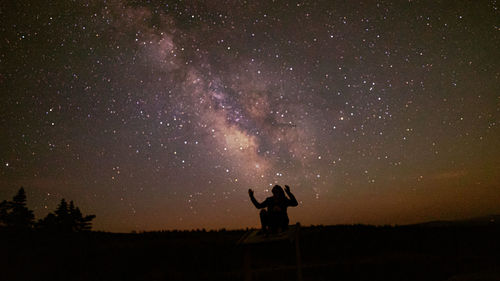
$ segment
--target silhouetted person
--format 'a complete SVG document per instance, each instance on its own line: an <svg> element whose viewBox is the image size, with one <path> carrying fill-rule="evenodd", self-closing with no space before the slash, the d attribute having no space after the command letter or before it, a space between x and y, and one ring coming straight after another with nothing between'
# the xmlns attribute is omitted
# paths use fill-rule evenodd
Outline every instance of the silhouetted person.
<svg viewBox="0 0 500 281"><path fill-rule="evenodd" d="M291 192L289 186L285 185L285 192L283 190L281 186L275 185L272 190L273 196L267 198L260 204L254 197L254 191L251 189L248 190L250 198L255 207L259 209L267 208L267 210L261 210L260 217L263 232L278 232L287 229L289 221L287 213L287 207L291 206L293 207L298 205L297 200ZM286 193L289 198L285 194Z"/></svg>

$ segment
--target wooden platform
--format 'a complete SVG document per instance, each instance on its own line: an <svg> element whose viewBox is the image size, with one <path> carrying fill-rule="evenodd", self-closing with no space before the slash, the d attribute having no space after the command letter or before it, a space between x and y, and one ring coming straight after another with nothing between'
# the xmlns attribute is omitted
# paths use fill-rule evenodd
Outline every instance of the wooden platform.
<svg viewBox="0 0 500 281"><path fill-rule="evenodd" d="M242 236L238 242L238 244L244 246L244 281L252 281L252 270L251 261L252 257L251 250L255 245L263 243L268 243L281 241L286 240L292 241L295 248L296 261L297 279L298 281L302 281L302 271L299 238L300 226L299 222L298 224L289 226L287 230L282 232L270 234L265 233L260 230L253 230L249 231Z"/></svg>
<svg viewBox="0 0 500 281"><path fill-rule="evenodd" d="M299 224L289 226L287 230L282 232L276 233L267 234L259 230L253 230L249 231L242 236L238 242L238 244L242 245L251 244L255 244L273 242L277 241L286 240L294 241L298 237L300 226Z"/></svg>

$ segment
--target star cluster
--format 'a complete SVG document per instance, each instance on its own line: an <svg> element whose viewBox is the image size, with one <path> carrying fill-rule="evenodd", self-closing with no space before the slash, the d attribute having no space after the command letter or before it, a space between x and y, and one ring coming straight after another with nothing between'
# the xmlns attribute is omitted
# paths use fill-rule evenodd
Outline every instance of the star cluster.
<svg viewBox="0 0 500 281"><path fill-rule="evenodd" d="M500 133L498 127L500 115L499 76L499 13L496 1L455 1L451 2L399 1L186 1L57 1L49 3L18 1L2 3L1 47L0 160L0 199L8 199L21 184L28 191L28 201L38 217L45 215L61 198L74 199L84 212L96 213L95 228L116 231L182 228L238 228L258 225L258 216L249 201L246 189L253 188L258 199L264 200L273 184L290 185L300 204L290 211L292 220L308 224L361 223L389 224L464 217L499 212Z"/></svg>

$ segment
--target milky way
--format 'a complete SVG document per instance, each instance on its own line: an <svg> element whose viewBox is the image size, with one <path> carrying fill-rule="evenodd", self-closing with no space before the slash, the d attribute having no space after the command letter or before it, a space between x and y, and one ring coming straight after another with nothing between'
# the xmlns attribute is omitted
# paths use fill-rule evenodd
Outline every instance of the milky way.
<svg viewBox="0 0 500 281"><path fill-rule="evenodd" d="M289 184L300 205L289 210L292 223L313 224L357 223L396 224L435 219L452 219L500 212L500 155L499 36L499 13L496 1L444 1L439 3L415 1L378 2L310 1L151 1L143 2L109 1L65 2L48 4L12 1L2 5L0 136L0 199L10 199L21 185L28 191L28 203L39 219L55 208L60 199L74 200L84 213L96 213L95 228L110 231L209 228L245 228L259 225L257 212L248 200L247 188L254 188L257 199L264 200L273 184Z"/></svg>

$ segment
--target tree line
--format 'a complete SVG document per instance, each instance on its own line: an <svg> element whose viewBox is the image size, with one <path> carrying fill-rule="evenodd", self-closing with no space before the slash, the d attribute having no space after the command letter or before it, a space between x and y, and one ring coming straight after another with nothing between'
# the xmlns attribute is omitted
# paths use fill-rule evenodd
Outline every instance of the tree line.
<svg viewBox="0 0 500 281"><path fill-rule="evenodd" d="M95 217L95 215L83 215L79 208L75 206L74 202L70 200L69 205L63 197L55 211L48 214L45 218L35 221L35 217L32 210L28 209L26 205L27 198L26 193L22 186L11 201L3 200L5 201L0 202L0 227L2 227L19 231L32 229L41 230L61 232L77 232L90 231L92 227L92 221Z"/></svg>

